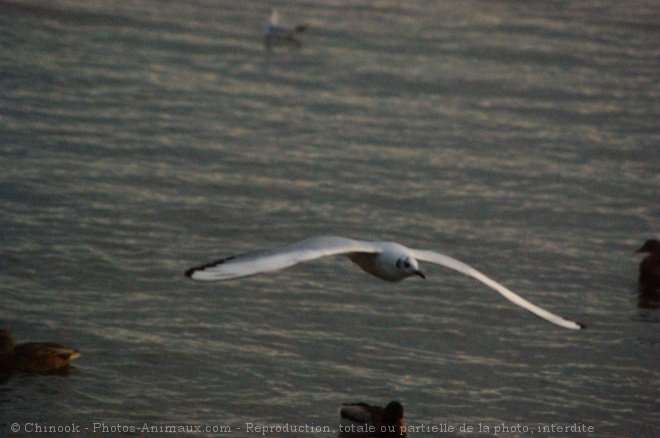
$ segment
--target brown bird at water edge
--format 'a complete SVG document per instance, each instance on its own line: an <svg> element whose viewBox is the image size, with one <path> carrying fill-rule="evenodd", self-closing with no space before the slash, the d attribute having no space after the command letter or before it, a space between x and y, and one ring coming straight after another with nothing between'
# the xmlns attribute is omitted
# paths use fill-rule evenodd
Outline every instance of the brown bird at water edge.
<svg viewBox="0 0 660 438"><path fill-rule="evenodd" d="M398 437L403 437L407 435L407 431L403 422L403 407L398 401L392 401L384 407L369 405L365 403L343 403L339 410L342 421L340 428L340 436L349 438L368 437L379 437L383 438Z"/></svg>
<svg viewBox="0 0 660 438"><path fill-rule="evenodd" d="M635 253L650 253L641 262L639 266L639 277L638 282L640 290L657 290L660 286L660 241L654 239L650 239L645 242L643 246L638 249Z"/></svg>
<svg viewBox="0 0 660 438"><path fill-rule="evenodd" d="M23 372L48 373L61 370L68 366L70 361L76 358L80 355L80 351L71 349L66 346L59 343L51 342L30 342L20 343L15 345L13 338L10 333L4 330L0 330L0 371L5 372L10 372L14 371Z"/></svg>
<svg viewBox="0 0 660 438"><path fill-rule="evenodd" d="M649 308L654 309L660 307L660 241L653 239L648 239L635 253L649 253L640 263L639 268L638 288L640 292L638 306L644 308Z"/></svg>

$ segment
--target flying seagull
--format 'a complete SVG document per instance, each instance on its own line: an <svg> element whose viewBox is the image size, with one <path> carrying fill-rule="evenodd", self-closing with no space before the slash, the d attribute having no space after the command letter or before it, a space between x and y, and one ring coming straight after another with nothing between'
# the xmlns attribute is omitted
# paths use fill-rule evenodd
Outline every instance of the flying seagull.
<svg viewBox="0 0 660 438"><path fill-rule="evenodd" d="M296 35L304 31L308 28L304 25L290 26L280 23L278 11L273 8L271 15L263 24L263 40L267 50L271 50L273 46L285 43L289 43L296 47L300 47L301 45Z"/></svg>
<svg viewBox="0 0 660 438"><path fill-rule="evenodd" d="M225 258L217 261L187 270L185 275L195 280L213 281L234 279L287 268L298 263L334 255L345 255L367 273L386 281L397 282L412 276L426 277L419 267L419 261L434 263L459 272L477 280L497 291L507 299L537 316L561 327L577 330L585 327L580 323L565 319L535 305L468 265L451 257L433 251L425 250L411 249L394 242L372 242L332 236L317 236L282 247L266 250L259 250Z"/></svg>

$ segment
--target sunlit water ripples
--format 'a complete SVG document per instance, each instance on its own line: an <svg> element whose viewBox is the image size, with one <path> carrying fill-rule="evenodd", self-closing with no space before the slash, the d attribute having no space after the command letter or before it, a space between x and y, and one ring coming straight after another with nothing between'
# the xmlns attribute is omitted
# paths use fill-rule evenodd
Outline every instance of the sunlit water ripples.
<svg viewBox="0 0 660 438"><path fill-rule="evenodd" d="M530 429L553 424L585 424L596 430L588 436L649 437L658 429L658 309L636 307L637 249L646 238L658 237L660 169L658 142L658 16L655 2L431 2L277 3L281 16L310 25L301 50L279 48L267 54L258 38L268 5L210 1L169 2L138 0L111 5L98 1L59 0L45 5L27 0L0 4L1 55L0 159L2 307L0 323L19 340L57 340L83 351L67 377L14 375L0 384L0 429L37 424L124 425L230 425L234 436L251 436L245 425L315 424L338 430L338 406L344 401L403 402L408 425L453 425L457 430L442 436L484 436L459 430L459 425L527 425ZM589 325L584 332L563 331L529 315L478 283L438 267L427 267L428 278L388 284L366 275L344 258L322 260L263 276L217 284L194 283L182 275L186 268L234 253L289 243L318 233L401 242L410 247L434 249L466 261L542 307Z"/></svg>

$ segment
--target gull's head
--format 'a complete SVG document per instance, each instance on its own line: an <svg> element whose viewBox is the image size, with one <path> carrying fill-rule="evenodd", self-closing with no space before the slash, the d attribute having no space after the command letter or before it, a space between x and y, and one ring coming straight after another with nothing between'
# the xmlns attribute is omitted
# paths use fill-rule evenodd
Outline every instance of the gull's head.
<svg viewBox="0 0 660 438"><path fill-rule="evenodd" d="M419 268L417 260L412 257L408 256L400 257L396 262L396 269L401 273L402 277L414 276L415 275L419 276L422 278L426 278L423 272Z"/></svg>

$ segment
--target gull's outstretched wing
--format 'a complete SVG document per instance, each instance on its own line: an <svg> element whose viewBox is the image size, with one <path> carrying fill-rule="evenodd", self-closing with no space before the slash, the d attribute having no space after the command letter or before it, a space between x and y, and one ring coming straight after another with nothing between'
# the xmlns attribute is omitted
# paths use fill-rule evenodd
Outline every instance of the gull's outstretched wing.
<svg viewBox="0 0 660 438"><path fill-rule="evenodd" d="M577 330L584 328L583 324L573 321L565 319L546 310L526 300L467 264L453 258L433 251L421 250L411 250L415 258L419 261L434 263L459 272L475 279L495 290L505 297L506 299L547 321L565 328Z"/></svg>
<svg viewBox="0 0 660 438"><path fill-rule="evenodd" d="M205 280L209 281L234 279L282 269L292 266L298 263L313 260L326 256L356 253L378 253L383 250L377 245L367 242L332 236L321 236L310 238L287 246L266 250L260 250L229 257L204 265L187 270L185 275L195 280Z"/></svg>

